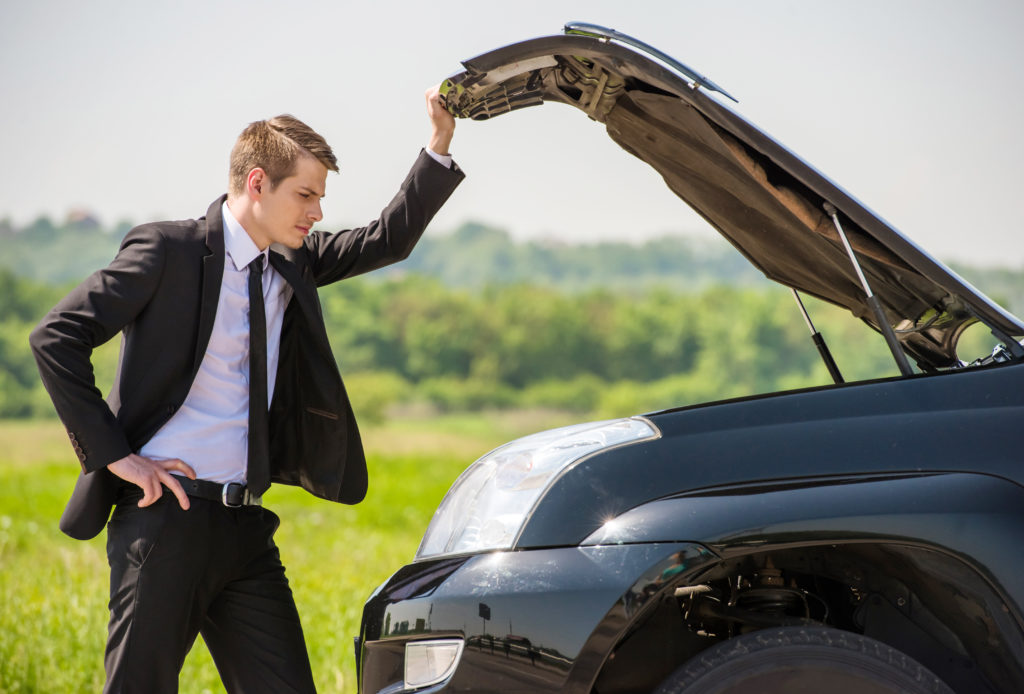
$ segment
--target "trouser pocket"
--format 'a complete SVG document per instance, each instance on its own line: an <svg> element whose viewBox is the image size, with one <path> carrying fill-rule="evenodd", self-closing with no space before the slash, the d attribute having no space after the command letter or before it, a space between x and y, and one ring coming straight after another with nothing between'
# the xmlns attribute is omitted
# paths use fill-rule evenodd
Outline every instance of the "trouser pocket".
<svg viewBox="0 0 1024 694"><path fill-rule="evenodd" d="M107 525L107 550L108 562L113 573L118 565L124 564L137 567L143 565L158 541L166 524L167 509L173 500L164 496L149 506L140 508L137 503L142 497L140 493L137 498L133 496L128 496L117 504Z"/></svg>

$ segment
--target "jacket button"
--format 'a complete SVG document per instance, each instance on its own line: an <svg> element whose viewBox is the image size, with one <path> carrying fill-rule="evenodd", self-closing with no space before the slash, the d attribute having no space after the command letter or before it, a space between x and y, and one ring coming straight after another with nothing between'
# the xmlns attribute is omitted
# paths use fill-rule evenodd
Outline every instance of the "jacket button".
<svg viewBox="0 0 1024 694"><path fill-rule="evenodd" d="M69 432L69 434L68 434L71 441L74 442L76 439L76 437L74 433Z"/></svg>
<svg viewBox="0 0 1024 694"><path fill-rule="evenodd" d="M78 457L79 459L83 464L86 460L86 456L83 451L78 451Z"/></svg>

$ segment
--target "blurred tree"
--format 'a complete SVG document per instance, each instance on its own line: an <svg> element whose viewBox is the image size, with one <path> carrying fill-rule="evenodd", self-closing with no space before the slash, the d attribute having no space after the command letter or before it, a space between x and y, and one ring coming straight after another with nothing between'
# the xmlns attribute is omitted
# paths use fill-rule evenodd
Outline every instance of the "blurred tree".
<svg viewBox="0 0 1024 694"><path fill-rule="evenodd" d="M320 296L331 342L343 374L357 379L353 394L369 417L380 417L395 403L421 398L443 408L532 406L562 408L580 412L634 412L830 382L788 291L748 278L758 274L731 249L687 239L660 239L640 245L607 242L574 247L554 240L515 243L504 230L469 223L450 236L426 237L409 260L393 269L323 288ZM59 228L42 216L22 231L0 225L0 416L29 416L50 412L25 340L30 328L67 290L26 278L35 277L50 283L75 281L109 261L129 224L121 221L113 234L101 231L94 220L84 219ZM897 374L882 337L835 306L807 298L808 307L848 381ZM1011 297L1024 296L1024 270L970 271L966 273ZM101 390L108 387L116 365L117 339L95 353L97 377ZM971 342L972 349L986 350L990 337L983 334ZM410 272L418 267L433 276Z"/></svg>

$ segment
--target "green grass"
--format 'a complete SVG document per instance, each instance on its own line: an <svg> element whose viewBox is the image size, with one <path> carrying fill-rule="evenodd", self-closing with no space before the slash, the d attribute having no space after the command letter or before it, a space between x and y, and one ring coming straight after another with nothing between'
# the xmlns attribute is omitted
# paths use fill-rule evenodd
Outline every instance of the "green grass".
<svg viewBox="0 0 1024 694"><path fill-rule="evenodd" d="M283 520L277 539L302 618L318 691L326 693L356 691L352 637L358 633L362 607L370 592L396 569L410 561L432 513L454 478L474 459L503 442L526 433L568 423L566 416L536 411L524 413L453 415L426 419L406 418L364 431L370 474L370 492L365 502L353 507L324 502L294 488L274 487L264 500ZM58 422L0 422L0 694L94 692L102 688L108 592L104 534L88 542L73 541L60 533L56 524L79 468ZM200 639L187 659L179 680L183 694L224 691L209 655Z"/></svg>

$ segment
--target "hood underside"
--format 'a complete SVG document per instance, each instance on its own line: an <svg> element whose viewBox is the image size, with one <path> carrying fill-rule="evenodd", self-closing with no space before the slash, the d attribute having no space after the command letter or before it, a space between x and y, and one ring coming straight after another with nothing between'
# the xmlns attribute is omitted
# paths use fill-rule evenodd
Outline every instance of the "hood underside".
<svg viewBox="0 0 1024 694"><path fill-rule="evenodd" d="M443 88L448 107L456 116L482 120L525 107L555 101L573 106L605 125L612 140L659 172L671 190L712 225L771 280L843 307L879 330L880 326L825 204L832 204L866 278L904 351L925 371L957 366L956 340L966 327L978 319L1010 336L1024 336L1024 325L939 263L822 175L700 88L701 80L691 81L642 53L599 37L559 34L507 46L464 62L465 71L450 78Z"/></svg>

